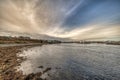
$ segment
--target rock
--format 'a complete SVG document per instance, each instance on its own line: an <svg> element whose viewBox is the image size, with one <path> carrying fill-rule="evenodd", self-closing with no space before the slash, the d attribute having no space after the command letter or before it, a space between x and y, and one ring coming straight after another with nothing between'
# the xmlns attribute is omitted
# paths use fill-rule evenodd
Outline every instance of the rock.
<svg viewBox="0 0 120 80"><path fill-rule="evenodd" d="M38 68L43 68L43 66L39 66Z"/></svg>
<svg viewBox="0 0 120 80"><path fill-rule="evenodd" d="M51 68L46 68L43 72L43 74L51 70Z"/></svg>

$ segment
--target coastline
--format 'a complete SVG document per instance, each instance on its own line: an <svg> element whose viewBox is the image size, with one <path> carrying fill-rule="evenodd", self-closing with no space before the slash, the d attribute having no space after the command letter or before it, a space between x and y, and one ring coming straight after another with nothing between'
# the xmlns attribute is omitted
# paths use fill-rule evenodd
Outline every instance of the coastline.
<svg viewBox="0 0 120 80"><path fill-rule="evenodd" d="M0 80L34 80L35 78L35 80L39 78L39 80L46 80L39 77L42 76L43 73L40 72L35 74L32 73L28 75L22 75L24 74L20 71L16 71L18 70L16 69L15 68L20 65L21 62L25 60L23 57L19 57L16 55L22 51L22 49L27 49L31 47L37 46L41 46L44 44L37 44L33 45L26 45L22 46L24 45L20 46L16 46L4 47L0 47L0 66L1 64L0 69ZM50 70L50 68L48 68L44 70L44 73Z"/></svg>

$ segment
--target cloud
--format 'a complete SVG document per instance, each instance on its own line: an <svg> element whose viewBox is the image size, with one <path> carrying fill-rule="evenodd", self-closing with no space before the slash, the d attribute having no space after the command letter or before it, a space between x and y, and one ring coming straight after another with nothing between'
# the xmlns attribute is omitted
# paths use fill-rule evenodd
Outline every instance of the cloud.
<svg viewBox="0 0 120 80"><path fill-rule="evenodd" d="M0 3L0 31L10 31L24 33L35 34L33 33L39 34L43 34L55 37L63 38L67 38L80 40L85 39L98 39L115 38L120 36L119 31L120 27L120 5L119 0L1 0Z"/></svg>
<svg viewBox="0 0 120 80"><path fill-rule="evenodd" d="M51 33L46 34L48 35L56 37L67 38L68 38L76 40L99 40L100 39L105 40L109 40L110 38L114 38L115 41L115 38L120 39L120 32L119 34L120 30L120 27L117 25L110 25L112 26L108 25L101 25L95 24L97 25L93 24L90 24L92 25L81 27L83 28L76 28L70 31L66 31L65 29L61 31L63 32L59 33L55 33L57 32ZM58 30L60 30L59 28Z"/></svg>

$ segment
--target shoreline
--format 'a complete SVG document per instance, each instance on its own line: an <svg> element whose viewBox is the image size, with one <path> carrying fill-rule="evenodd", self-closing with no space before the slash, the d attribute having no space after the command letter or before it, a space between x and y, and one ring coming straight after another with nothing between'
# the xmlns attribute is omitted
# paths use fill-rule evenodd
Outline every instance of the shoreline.
<svg viewBox="0 0 120 80"><path fill-rule="evenodd" d="M23 61L22 57L17 57L17 53L21 52L22 46L17 47L19 46L15 46L13 47L0 47L0 66L1 64L0 69L0 76L1 80L10 80L14 79L12 80L19 79L23 79L23 78L24 76L22 74L21 72L16 72L15 67L21 65L19 64ZM20 61L17 60L18 58L19 60ZM23 77L20 77L22 76L23 76Z"/></svg>
<svg viewBox="0 0 120 80"><path fill-rule="evenodd" d="M39 72L39 73L34 74L32 73L28 75L22 75L24 74L20 71L17 71L17 69L14 69L18 66L20 66L20 63L24 61L25 59L23 57L19 57L18 58L17 53L19 53L23 50L21 49L26 49L36 46L41 46L45 44L38 45L38 44L36 45L31 45L17 46L4 47L0 47L0 66L1 64L0 69L0 80L32 80L36 79L34 80L38 79L41 80L45 80L47 79L43 79L39 77L41 76L48 71L52 69L50 68L48 68L44 70L44 73Z"/></svg>

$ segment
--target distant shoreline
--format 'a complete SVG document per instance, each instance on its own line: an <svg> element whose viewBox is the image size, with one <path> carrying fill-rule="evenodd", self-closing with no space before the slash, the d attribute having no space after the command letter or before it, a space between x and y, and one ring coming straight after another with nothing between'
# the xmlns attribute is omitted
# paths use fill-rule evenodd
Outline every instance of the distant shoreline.
<svg viewBox="0 0 120 80"><path fill-rule="evenodd" d="M120 45L120 41L79 41L73 42L75 41L71 42L61 42L64 43L72 43L85 44L101 44L114 45Z"/></svg>
<svg viewBox="0 0 120 80"><path fill-rule="evenodd" d="M91 41L87 40L73 41L66 41L52 40L48 40L36 39L32 39L29 37L22 37L24 36L14 37L4 36L0 36L0 44L27 44L25 45L34 44L50 44L63 43L72 43L85 44L91 44L95 43L100 44L115 45L120 45L120 41Z"/></svg>

